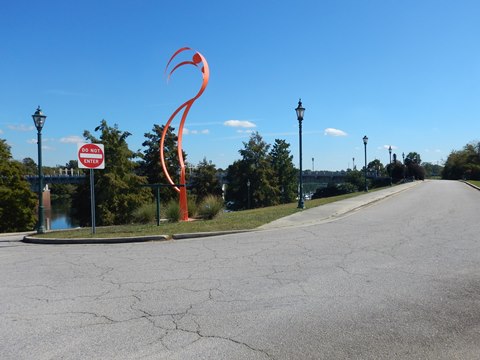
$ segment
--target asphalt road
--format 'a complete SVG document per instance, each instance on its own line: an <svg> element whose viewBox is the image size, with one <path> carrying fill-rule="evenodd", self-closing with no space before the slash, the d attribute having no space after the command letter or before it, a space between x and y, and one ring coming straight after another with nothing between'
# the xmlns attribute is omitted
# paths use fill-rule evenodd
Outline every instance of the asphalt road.
<svg viewBox="0 0 480 360"><path fill-rule="evenodd" d="M182 241L103 245L34 245L8 241L0 242L0 359L480 359L480 192L458 182L429 181L332 221L258 232Z"/></svg>

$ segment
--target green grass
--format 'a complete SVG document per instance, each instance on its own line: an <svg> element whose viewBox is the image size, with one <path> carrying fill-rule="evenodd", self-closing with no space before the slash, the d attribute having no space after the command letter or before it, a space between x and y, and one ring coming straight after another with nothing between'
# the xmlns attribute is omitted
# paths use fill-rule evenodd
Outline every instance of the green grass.
<svg viewBox="0 0 480 360"><path fill-rule="evenodd" d="M234 212L223 213L211 220L201 220L173 223L169 222L161 223L160 226L152 225L122 225L103 227L96 227L96 234L91 234L91 227L85 228L50 232L38 236L46 238L100 238L157 235L169 235L185 233L238 230L247 230L256 228L262 225L283 217L293 214L301 210L297 208L297 203L291 203L277 206ZM363 192L355 193L326 198L312 200L304 202L307 208L311 208L337 201L357 196L363 194Z"/></svg>
<svg viewBox="0 0 480 360"><path fill-rule="evenodd" d="M469 180L468 182L479 187L480 187L480 181L476 180Z"/></svg>

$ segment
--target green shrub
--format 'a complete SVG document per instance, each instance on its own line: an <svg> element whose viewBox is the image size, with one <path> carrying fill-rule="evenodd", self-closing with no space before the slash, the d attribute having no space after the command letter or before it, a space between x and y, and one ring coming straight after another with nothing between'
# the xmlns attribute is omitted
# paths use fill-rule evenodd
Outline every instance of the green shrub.
<svg viewBox="0 0 480 360"><path fill-rule="evenodd" d="M223 207L223 198L211 195L207 195L202 201L199 206L198 211L199 216L205 219L212 219L218 215L222 211Z"/></svg>
<svg viewBox="0 0 480 360"><path fill-rule="evenodd" d="M196 196L192 194L188 194L188 199L187 197L188 203L188 214L190 218L194 218L197 217L198 213L197 197Z"/></svg>
<svg viewBox="0 0 480 360"><path fill-rule="evenodd" d="M156 218L156 204L154 203L149 203L141 206L134 211L132 215L132 222L135 223L146 224L155 222Z"/></svg>
<svg viewBox="0 0 480 360"><path fill-rule="evenodd" d="M316 199L330 197L335 196L352 193L358 191L357 187L351 183L347 183L339 184L329 183L326 187L322 188L318 188L314 194L313 193L312 199Z"/></svg>
<svg viewBox="0 0 480 360"><path fill-rule="evenodd" d="M166 206L165 211L165 217L171 222L178 222L181 218L181 213L180 206L177 200L170 200Z"/></svg>

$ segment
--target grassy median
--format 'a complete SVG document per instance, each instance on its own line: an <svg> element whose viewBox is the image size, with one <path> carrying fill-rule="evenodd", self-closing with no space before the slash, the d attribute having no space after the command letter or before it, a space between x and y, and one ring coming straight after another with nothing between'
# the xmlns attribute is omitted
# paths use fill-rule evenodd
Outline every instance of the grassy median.
<svg viewBox="0 0 480 360"><path fill-rule="evenodd" d="M169 235L187 233L238 230L246 230L253 229L275 220L295 213L302 210L297 209L297 203L291 203L282 205L242 211L222 213L212 220L198 220L174 223L168 222L162 222L158 227L154 224L143 225L137 224L100 227L96 227L96 234L91 234L91 227L70 230L54 231L38 236L48 238L95 238L118 237L143 236L152 235ZM305 203L307 208L311 208L337 201L357 196L363 194L363 192L355 193L326 198L311 200Z"/></svg>
<svg viewBox="0 0 480 360"><path fill-rule="evenodd" d="M478 187L480 187L480 181L476 180L469 180L468 182Z"/></svg>

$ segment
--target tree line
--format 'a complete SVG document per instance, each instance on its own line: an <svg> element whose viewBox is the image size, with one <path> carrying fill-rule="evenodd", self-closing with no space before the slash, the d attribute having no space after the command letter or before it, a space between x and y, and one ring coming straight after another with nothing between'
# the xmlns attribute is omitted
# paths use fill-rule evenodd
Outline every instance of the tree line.
<svg viewBox="0 0 480 360"><path fill-rule="evenodd" d="M253 132L239 151L240 158L224 169L219 169L210 161L205 158L194 166L188 163L188 154L184 152L184 158L189 167L187 174L188 191L190 196L189 203L203 200L208 196L223 197L228 208L238 210L276 205L295 201L298 193L298 170L294 165L289 143L282 139L275 139L273 144L268 144L258 132ZM102 171L95 171L96 224L103 225L130 224L134 211L143 205L153 203L155 192L147 185L152 184L169 184L161 167L159 156L159 145L164 126L154 125L151 131L144 134L143 151L130 151L127 140L131 133L119 129L117 124L110 126L106 120L102 120L93 133L85 129L83 136L87 142L104 144L105 154L108 164ZM36 197L23 177L27 173L36 174L37 168L33 159L27 158L20 162L12 159L9 146L1 139L0 146L1 163L0 168L0 191L2 203L0 205L0 232L24 230L32 230L36 216L35 211ZM413 152L408 154L403 163L396 160L386 166L376 159L368 164L367 169L368 173L387 174L396 182L408 177L423 179L426 175L419 154ZM72 196L72 206L81 225L86 226L90 224L90 208L89 183L87 177L85 183L77 186L71 185L55 185L52 189L52 196ZM164 153L169 174L179 174L179 168L177 153L177 138L174 127L167 129ZM346 177L348 192L362 190L365 183L362 172L352 169ZM177 193L169 186L162 186L160 190L160 197L163 204L177 198ZM20 212L7 221L7 217L13 212L5 210L14 207ZM77 167L77 160L71 160L64 166L69 169ZM369 176L370 187L384 185L375 183ZM44 174L53 174L53 168L45 168ZM7 178L17 183L6 183ZM22 193L22 198L15 191Z"/></svg>
<svg viewBox="0 0 480 360"><path fill-rule="evenodd" d="M474 180L480 180L480 142L470 142L464 146L462 150L455 150L451 152L446 161L442 173L442 179L451 179L455 180L459 179Z"/></svg>
<svg viewBox="0 0 480 360"><path fill-rule="evenodd" d="M226 169L219 169L210 161L205 158L195 166L188 164L187 181L191 201L200 201L208 196L223 196L234 209L266 206L290 202L296 197L296 171L289 149L289 144L284 140L277 139L273 146L267 144L258 132L253 134L240 151L241 159L236 161ZM154 193L148 184L168 184L159 160L159 143L164 127L155 124L150 132L144 134L146 140L141 144L146 149L142 152L129 150L127 139L131 134L127 131L120 130L117 125L110 126L105 119L92 132L85 130L83 136L87 142L104 144L105 154L108 164L103 171L95 171L96 224L101 225L127 224L131 222L133 212L144 204L153 203ZM36 220L36 194L30 190L30 185L25 179L25 175L37 174L38 168L33 159L27 158L22 161L13 160L7 141L0 139L0 232L32 230ZM90 224L90 208L89 183L86 176L85 184L77 185L53 185L51 197L72 196L72 206L81 225L85 226ZM170 127L167 131L164 150L167 168L171 174L178 174L179 165L177 154L177 138L174 127ZM163 204L175 198L178 194L169 186L160 187L160 197ZM69 169L78 167L77 160L71 160L64 166ZM54 174L54 168L44 167L43 174L50 175ZM250 192L246 191L247 182ZM184 159L188 156L184 151Z"/></svg>

